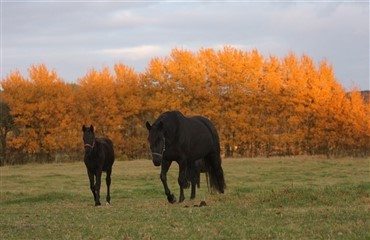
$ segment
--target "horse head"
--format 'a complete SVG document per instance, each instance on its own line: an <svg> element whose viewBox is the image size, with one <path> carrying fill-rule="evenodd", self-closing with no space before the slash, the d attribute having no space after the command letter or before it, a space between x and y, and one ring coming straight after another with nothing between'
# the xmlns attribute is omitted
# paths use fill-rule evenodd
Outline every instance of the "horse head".
<svg viewBox="0 0 370 240"><path fill-rule="evenodd" d="M155 123L152 125L148 122L146 122L146 128L147 128L149 132L148 141L149 142L152 155L152 160L154 165L156 166L160 166L162 162L163 158L163 154L165 153L166 147L166 139L165 139L163 123L161 120L159 123Z"/></svg>
<svg viewBox="0 0 370 240"><path fill-rule="evenodd" d="M92 151L95 145L95 138L94 129L93 125L90 125L90 127L86 127L84 124L82 128L83 132L83 139L84 143L85 153L90 154L91 154Z"/></svg>

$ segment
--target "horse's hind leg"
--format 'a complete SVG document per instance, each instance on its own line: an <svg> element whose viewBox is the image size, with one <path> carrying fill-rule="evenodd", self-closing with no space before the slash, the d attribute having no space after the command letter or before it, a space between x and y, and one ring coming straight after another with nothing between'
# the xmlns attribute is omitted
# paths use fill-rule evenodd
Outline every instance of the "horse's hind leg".
<svg viewBox="0 0 370 240"><path fill-rule="evenodd" d="M191 197L189 198L194 199L196 196L196 183L193 179L191 182Z"/></svg>
<svg viewBox="0 0 370 240"><path fill-rule="evenodd" d="M180 160L178 164L179 164L179 172L178 183L180 187L180 191L179 202L183 202L185 198L184 193L184 188L188 188L190 184L189 183L187 175L188 174L187 169L187 164L186 160Z"/></svg>
<svg viewBox="0 0 370 240"><path fill-rule="evenodd" d="M112 170L111 168L107 170L106 177L107 193L106 199L107 203L105 204L110 205L110 192L111 176Z"/></svg>
<svg viewBox="0 0 370 240"><path fill-rule="evenodd" d="M200 171L197 165L195 165L191 170L190 176L191 180L191 197L189 198L194 199L196 196L196 187L197 185L199 189L200 177Z"/></svg>

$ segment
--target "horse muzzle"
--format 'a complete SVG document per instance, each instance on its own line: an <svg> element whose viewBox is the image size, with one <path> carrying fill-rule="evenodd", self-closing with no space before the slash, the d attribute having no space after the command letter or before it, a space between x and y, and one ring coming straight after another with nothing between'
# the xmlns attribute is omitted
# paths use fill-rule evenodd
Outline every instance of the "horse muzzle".
<svg viewBox="0 0 370 240"><path fill-rule="evenodd" d="M152 153L153 160L152 158L152 160L154 165L156 166L160 166L162 161L163 156L160 154L156 153Z"/></svg>
<svg viewBox="0 0 370 240"><path fill-rule="evenodd" d="M153 162L154 166L159 167L157 166L161 166L161 162L159 161L154 161L153 159Z"/></svg>

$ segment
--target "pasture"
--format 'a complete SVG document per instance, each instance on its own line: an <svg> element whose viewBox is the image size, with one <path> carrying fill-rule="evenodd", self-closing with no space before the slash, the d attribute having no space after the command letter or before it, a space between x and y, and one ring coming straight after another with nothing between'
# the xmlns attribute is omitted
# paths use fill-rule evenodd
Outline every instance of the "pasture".
<svg viewBox="0 0 370 240"><path fill-rule="evenodd" d="M190 189L185 191L185 201L180 204L168 204L159 176L160 169L154 166L150 160L141 160L115 162L113 167L110 206L95 207L91 192L84 162L60 164L35 164L1 167L0 225L1 239L369 239L370 193L369 158L351 158L329 159L317 157L289 157L284 158L223 159L223 165L227 187L225 194L212 194L208 192L204 174L201 177L201 188L197 190L196 200L189 200ZM177 182L178 168L175 162L169 171L168 178L169 187L178 199L179 189ZM105 201L106 189L104 172L101 191L101 199ZM205 201L208 206L201 207L197 206L201 201Z"/></svg>

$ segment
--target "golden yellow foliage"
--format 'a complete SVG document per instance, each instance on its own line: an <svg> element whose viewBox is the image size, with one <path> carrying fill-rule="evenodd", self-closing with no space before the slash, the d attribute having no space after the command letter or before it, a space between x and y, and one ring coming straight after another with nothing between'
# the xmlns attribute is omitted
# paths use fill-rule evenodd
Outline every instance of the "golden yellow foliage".
<svg viewBox="0 0 370 240"><path fill-rule="evenodd" d="M67 119L71 117L71 113L67 110L73 107L72 92L69 86L62 81L57 75L55 71L50 71L43 65L33 66L29 69L29 79L25 79L17 72L11 74L1 83L4 90L4 98L9 105L14 119L17 132L11 140L9 145L24 152L36 154L47 155L55 152L60 149L70 148L68 140L69 136L65 136L72 125Z"/></svg>
<svg viewBox="0 0 370 240"><path fill-rule="evenodd" d="M286 154L348 154L355 155L368 154L370 133L370 110L369 103L365 103L358 90L347 94L335 78L333 68L324 60L316 66L310 56L302 55L299 59L293 52L280 59L274 56L265 57L256 50L244 51L226 45L222 50L202 49L195 52L184 49L173 49L170 55L164 58L152 58L144 73L137 73L131 68L123 64L114 65L112 74L108 66L99 71L92 69L75 84L68 84L62 81L55 72L47 69L45 65L31 66L28 78L23 77L19 72L12 73L1 81L4 99L9 106L17 129L8 140L11 150L32 154L51 155L58 153L78 152L82 150L81 131L82 124L93 124L96 128L97 135L112 137L117 153L133 157L141 157L147 154L145 121L152 121L161 113L168 110L179 110L188 115L202 115L211 119L219 131L223 153L230 156L235 155L248 156Z"/></svg>

